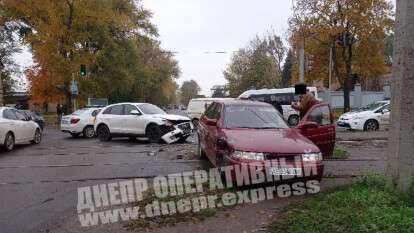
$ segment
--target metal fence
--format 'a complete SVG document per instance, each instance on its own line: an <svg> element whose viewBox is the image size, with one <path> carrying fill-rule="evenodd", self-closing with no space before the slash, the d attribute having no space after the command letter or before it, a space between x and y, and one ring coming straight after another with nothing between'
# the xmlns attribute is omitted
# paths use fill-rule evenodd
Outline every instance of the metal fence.
<svg viewBox="0 0 414 233"><path fill-rule="evenodd" d="M350 102L351 108L363 107L373 102L383 100L390 99L391 95L389 86L384 86L383 91L377 91L379 92L371 91L361 91L361 85L355 85L355 90L350 92ZM343 108L344 99L343 96L343 91L318 91L318 96L325 101L330 103L331 107L335 109L339 109Z"/></svg>

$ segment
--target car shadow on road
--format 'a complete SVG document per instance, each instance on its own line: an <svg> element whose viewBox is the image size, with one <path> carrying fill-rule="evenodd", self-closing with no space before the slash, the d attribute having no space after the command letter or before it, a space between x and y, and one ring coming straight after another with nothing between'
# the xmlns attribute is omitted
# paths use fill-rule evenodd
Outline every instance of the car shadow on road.
<svg viewBox="0 0 414 233"><path fill-rule="evenodd" d="M2 148L0 150L0 157L12 156L19 152L20 151L25 149L29 147L36 147L36 145L32 145L29 143L25 144L21 144L17 145L16 144L13 150L8 152L6 151Z"/></svg>

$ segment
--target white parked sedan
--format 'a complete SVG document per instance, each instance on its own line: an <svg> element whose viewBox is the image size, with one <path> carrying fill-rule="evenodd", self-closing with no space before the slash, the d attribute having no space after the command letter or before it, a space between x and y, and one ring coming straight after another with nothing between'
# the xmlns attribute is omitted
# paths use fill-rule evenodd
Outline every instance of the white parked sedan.
<svg viewBox="0 0 414 233"><path fill-rule="evenodd" d="M365 107L346 113L342 114L337 121L337 126L349 129L354 130L375 131L386 126L390 124L390 101L377 101Z"/></svg>
<svg viewBox="0 0 414 233"><path fill-rule="evenodd" d="M41 130L38 124L15 109L6 107L0 107L0 144L6 151L10 151L14 149L15 144L20 144L29 142L33 144L37 144L41 142Z"/></svg>
<svg viewBox="0 0 414 233"><path fill-rule="evenodd" d="M80 109L76 111L69 115L63 116L61 122L61 131L69 133L74 137L78 137L82 134L85 138L91 138L95 136L94 125L95 118L101 108L83 108L85 109Z"/></svg>
<svg viewBox="0 0 414 233"><path fill-rule="evenodd" d="M189 137L192 132L193 126L189 118L184 116L168 114L158 107L154 105L146 103L121 103L108 106L100 111L96 118L95 124L95 128L98 138L102 141L109 141L112 137L121 136L128 137L133 140L137 137L146 137L151 142L158 142L162 140L168 143L179 141L184 141Z"/></svg>

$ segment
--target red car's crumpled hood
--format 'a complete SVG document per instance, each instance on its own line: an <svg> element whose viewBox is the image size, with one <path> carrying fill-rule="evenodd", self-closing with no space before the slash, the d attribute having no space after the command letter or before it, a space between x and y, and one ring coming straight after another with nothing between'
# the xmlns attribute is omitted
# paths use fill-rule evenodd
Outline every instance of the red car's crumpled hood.
<svg viewBox="0 0 414 233"><path fill-rule="evenodd" d="M290 154L301 154L305 152L319 152L318 147L314 143L294 129L223 129L222 131L227 142L236 150L255 152Z"/></svg>

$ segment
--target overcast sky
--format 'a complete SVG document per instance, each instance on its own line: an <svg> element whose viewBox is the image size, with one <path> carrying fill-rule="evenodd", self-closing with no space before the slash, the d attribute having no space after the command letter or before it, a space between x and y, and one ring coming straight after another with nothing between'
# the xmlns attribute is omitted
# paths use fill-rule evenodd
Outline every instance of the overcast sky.
<svg viewBox="0 0 414 233"><path fill-rule="evenodd" d="M214 85L226 83L222 72L230 61L231 53L246 45L256 35L263 35L266 31L273 30L282 37L286 37L287 21L291 11L291 0L165 0L143 0L142 2L145 7L153 12L153 22L158 27L163 48L173 51L177 51L176 58L179 62L182 73L178 83L180 84L185 80L195 79L202 89L202 94L211 95L210 88ZM204 53L204 52L227 51L227 54Z"/></svg>

